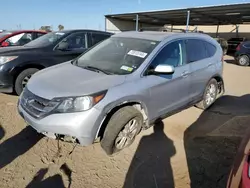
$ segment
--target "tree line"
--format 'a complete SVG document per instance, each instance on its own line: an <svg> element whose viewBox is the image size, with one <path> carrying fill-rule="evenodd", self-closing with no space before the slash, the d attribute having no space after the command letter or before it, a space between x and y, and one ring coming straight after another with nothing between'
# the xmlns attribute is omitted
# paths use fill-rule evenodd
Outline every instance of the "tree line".
<svg viewBox="0 0 250 188"><path fill-rule="evenodd" d="M51 32L53 30L52 26L42 26L41 25L40 30L48 31L46 32ZM59 31L64 30L64 26L60 24L59 23L58 28Z"/></svg>

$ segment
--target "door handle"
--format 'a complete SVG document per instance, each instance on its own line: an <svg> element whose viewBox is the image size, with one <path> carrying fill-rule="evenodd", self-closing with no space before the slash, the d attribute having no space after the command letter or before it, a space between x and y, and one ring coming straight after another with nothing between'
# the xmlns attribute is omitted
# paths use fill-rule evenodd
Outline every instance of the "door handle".
<svg viewBox="0 0 250 188"><path fill-rule="evenodd" d="M183 77L187 77L189 74L189 72L187 71L183 71L185 72L182 72L181 76Z"/></svg>
<svg viewBox="0 0 250 188"><path fill-rule="evenodd" d="M212 63L209 63L208 66L212 66Z"/></svg>

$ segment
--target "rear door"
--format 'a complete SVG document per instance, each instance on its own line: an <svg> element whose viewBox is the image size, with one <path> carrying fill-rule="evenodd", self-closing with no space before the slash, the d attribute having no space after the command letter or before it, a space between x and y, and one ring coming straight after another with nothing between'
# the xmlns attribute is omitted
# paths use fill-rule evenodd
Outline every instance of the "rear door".
<svg viewBox="0 0 250 188"><path fill-rule="evenodd" d="M88 33L86 32L76 32L78 33L74 33L68 36L61 41L55 46L53 54L54 60L54 61L56 64L68 61L74 59L80 55L84 52L89 48ZM57 49L58 45L62 42L67 42L68 44L68 48L64 50L61 50Z"/></svg>
<svg viewBox="0 0 250 188"><path fill-rule="evenodd" d="M190 90L191 95L194 100L199 98L202 97L204 91L208 81L214 73L215 71L215 64L217 63L213 57L216 51L216 47L209 43L200 39L190 39L186 41L188 62L190 66L191 85Z"/></svg>

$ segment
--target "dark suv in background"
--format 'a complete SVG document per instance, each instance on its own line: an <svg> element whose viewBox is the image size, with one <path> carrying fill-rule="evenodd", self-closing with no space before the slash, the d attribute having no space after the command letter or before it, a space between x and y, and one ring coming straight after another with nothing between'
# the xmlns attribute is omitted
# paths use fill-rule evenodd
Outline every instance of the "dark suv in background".
<svg viewBox="0 0 250 188"><path fill-rule="evenodd" d="M234 37L236 38L231 38L227 41L228 45L228 51L229 53L233 53L235 52L238 45L243 42L247 41L247 38L243 37Z"/></svg>
<svg viewBox="0 0 250 188"><path fill-rule="evenodd" d="M51 66L74 59L75 58L90 48L94 45L105 39L109 38L113 34L105 32L92 30L64 30L66 31L51 32L37 39L32 41L24 46L3 48L0 49L0 92L16 92L19 96L26 85L31 76L36 72L44 68Z"/></svg>
<svg viewBox="0 0 250 188"><path fill-rule="evenodd" d="M243 66L249 66L250 64L250 41L246 41L248 42L244 42L238 45L238 47L236 49L235 55L235 59L237 64Z"/></svg>

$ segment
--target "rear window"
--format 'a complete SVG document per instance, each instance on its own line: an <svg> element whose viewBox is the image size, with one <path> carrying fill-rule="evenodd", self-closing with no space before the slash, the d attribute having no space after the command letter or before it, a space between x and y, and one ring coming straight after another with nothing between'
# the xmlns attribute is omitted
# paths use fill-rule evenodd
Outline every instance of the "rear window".
<svg viewBox="0 0 250 188"><path fill-rule="evenodd" d="M208 42L204 41L206 48L207 52L207 56L210 57L214 56L214 55L216 52L216 47L212 44Z"/></svg>
<svg viewBox="0 0 250 188"><path fill-rule="evenodd" d="M38 38L46 34L47 33L37 33L37 38Z"/></svg>
<svg viewBox="0 0 250 188"><path fill-rule="evenodd" d="M207 54L205 45L203 41L198 39L189 39L187 42L187 53L189 62L193 62L201 60L207 58Z"/></svg>
<svg viewBox="0 0 250 188"><path fill-rule="evenodd" d="M250 42L247 42L243 44L244 47L249 48L250 48Z"/></svg>
<svg viewBox="0 0 250 188"><path fill-rule="evenodd" d="M0 38L2 38L13 33L9 32L2 32L4 33L0 33Z"/></svg>
<svg viewBox="0 0 250 188"><path fill-rule="evenodd" d="M94 45L110 37L110 35L97 33L92 33L92 45Z"/></svg>

